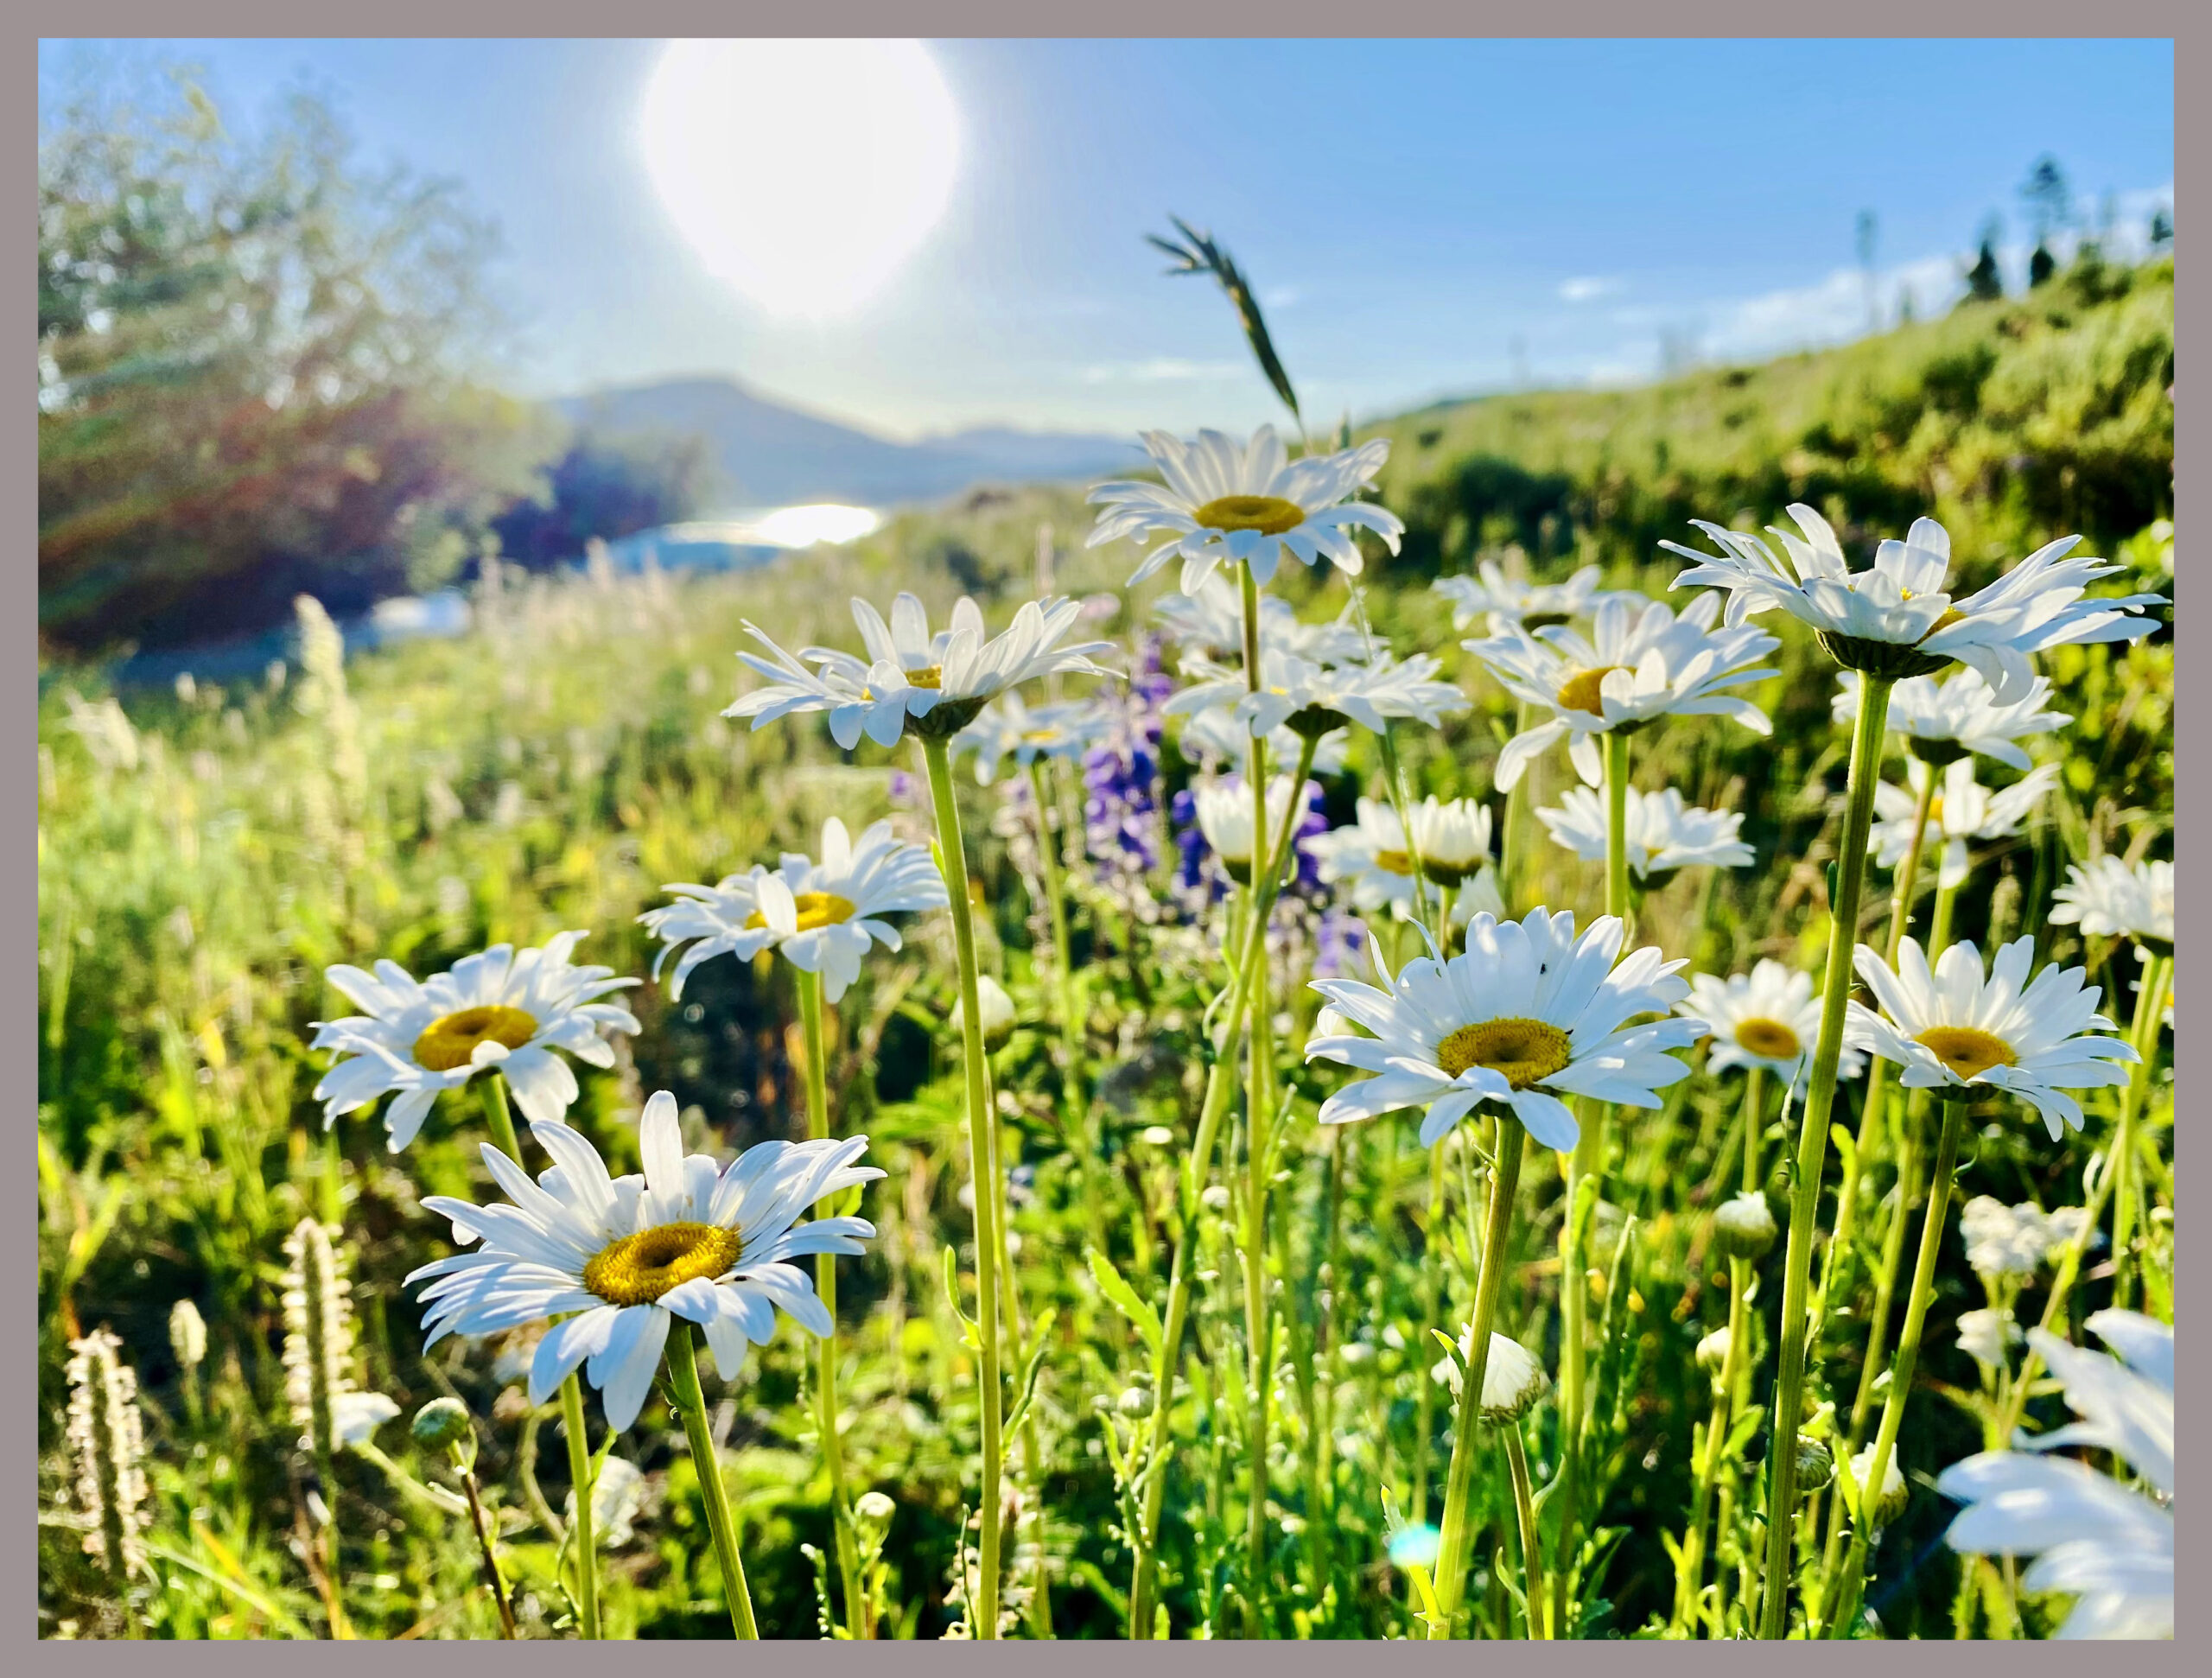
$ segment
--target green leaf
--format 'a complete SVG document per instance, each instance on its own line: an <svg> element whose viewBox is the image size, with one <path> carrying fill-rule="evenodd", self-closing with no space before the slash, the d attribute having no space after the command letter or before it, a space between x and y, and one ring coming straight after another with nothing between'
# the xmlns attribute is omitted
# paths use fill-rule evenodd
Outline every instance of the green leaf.
<svg viewBox="0 0 2212 1678"><path fill-rule="evenodd" d="M969 1348L980 1351L982 1344L977 1322L967 1315L960 1302L957 1249L949 1244L944 1250L944 1282L948 1305L963 1325L963 1340Z"/></svg>
<svg viewBox="0 0 2212 1678"><path fill-rule="evenodd" d="M1156 1310L1140 1296L1108 1259L1093 1249L1085 1249L1090 1272L1104 1294L1138 1332L1156 1359L1160 1355L1164 1342L1164 1330Z"/></svg>
<svg viewBox="0 0 2212 1678"><path fill-rule="evenodd" d="M1732 1459L1739 1455L1743 1449L1758 1432L1764 1420L1764 1406L1754 1405L1747 1408L1731 1427L1724 1449L1726 1456Z"/></svg>

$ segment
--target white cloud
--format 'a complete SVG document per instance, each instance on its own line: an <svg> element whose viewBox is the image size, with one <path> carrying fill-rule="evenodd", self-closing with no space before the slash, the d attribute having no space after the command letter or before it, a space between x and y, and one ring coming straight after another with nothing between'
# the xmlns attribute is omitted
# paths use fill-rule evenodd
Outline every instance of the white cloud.
<svg viewBox="0 0 2212 1678"><path fill-rule="evenodd" d="M1578 276L1567 279L1559 286L1558 296L1568 302L1580 303L1617 294L1623 289L1624 282L1616 276Z"/></svg>
<svg viewBox="0 0 2212 1678"><path fill-rule="evenodd" d="M1100 384L1126 382L1151 383L1217 379L1234 376L1246 370L1243 363L1233 361L1197 361L1175 358L1156 358L1139 362L1098 364L1084 368L1082 377L1086 384Z"/></svg>

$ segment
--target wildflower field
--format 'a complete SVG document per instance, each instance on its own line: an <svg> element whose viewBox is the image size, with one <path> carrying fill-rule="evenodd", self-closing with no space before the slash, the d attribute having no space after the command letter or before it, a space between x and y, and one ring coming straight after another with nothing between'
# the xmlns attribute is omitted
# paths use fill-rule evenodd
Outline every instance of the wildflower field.
<svg viewBox="0 0 2212 1678"><path fill-rule="evenodd" d="M1499 399L1353 431L1310 423L1233 266L1196 238L1182 254L1231 288L1287 419L1250 437L1152 435L1142 481L984 495L735 577L487 575L467 636L345 660L328 617L303 598L301 657L252 681L113 694L91 670L43 671L40 725L40 1613L44 1636L184 1637L1590 1637L2171 1636L2173 1624L2172 264L2083 272L1853 348L1620 395Z"/></svg>

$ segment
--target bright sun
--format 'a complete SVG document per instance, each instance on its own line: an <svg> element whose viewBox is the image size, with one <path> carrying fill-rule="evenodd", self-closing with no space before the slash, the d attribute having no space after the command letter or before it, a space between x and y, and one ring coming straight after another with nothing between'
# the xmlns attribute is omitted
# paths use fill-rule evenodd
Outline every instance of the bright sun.
<svg viewBox="0 0 2212 1678"><path fill-rule="evenodd" d="M645 89L641 118L643 152L654 185L674 221L711 270L771 313L821 317L854 308L887 281L941 217L953 184L959 149L957 111L934 62L918 41L906 40L677 40L669 43Z"/></svg>

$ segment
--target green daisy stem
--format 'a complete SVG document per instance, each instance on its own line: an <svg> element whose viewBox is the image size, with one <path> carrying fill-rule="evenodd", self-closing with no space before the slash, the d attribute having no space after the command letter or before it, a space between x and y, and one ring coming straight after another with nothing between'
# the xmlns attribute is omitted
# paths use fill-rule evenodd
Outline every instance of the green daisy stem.
<svg viewBox="0 0 2212 1678"><path fill-rule="evenodd" d="M571 1480L576 1500L574 1545L577 1578L576 1601L581 1637L596 1641L601 1635L598 1605L596 1554L589 1502L594 1475L587 1439L582 1382L579 1373L572 1371L562 1382L560 1396ZM480 1098L494 1143L519 1166L523 1160L503 1076L495 1067L477 1079Z"/></svg>
<svg viewBox="0 0 2212 1678"><path fill-rule="evenodd" d="M2141 1192L2137 1159L2137 1127L2150 1075L2171 964L2170 957L2155 956L2144 966L2129 1039L2142 1058L2133 1069L2124 1093L2107 1174L2113 1178L2114 1274L2113 1304L2126 1309L2133 1305L2137 1267L2133 1249Z"/></svg>
<svg viewBox="0 0 2212 1678"><path fill-rule="evenodd" d="M1870 1505L1878 1505L1914 1380L1927 1311L1935 1292L1935 1273L1942 1243L1960 1147L1967 1128L1967 1091L1942 1093L1943 1121L1929 1183L1920 1248L1883 1411L1865 1482L1854 1500L1859 1504L1844 1572L1836 1585L1827 1636L1846 1638L1856 1618L1872 1527ZM1841 1499L1856 1477L1848 1458L1835 1463L1837 1494Z"/></svg>
<svg viewBox="0 0 2212 1678"><path fill-rule="evenodd" d="M1756 1062L1747 1069L1744 1103L1745 1134L1742 1187L1745 1192L1758 1192L1764 1184L1764 1164L1763 1155L1764 1086L1767 1069Z"/></svg>
<svg viewBox="0 0 2212 1678"><path fill-rule="evenodd" d="M472 1459L473 1446L467 1452L458 1441L449 1447L450 1460L465 1493L473 1529L481 1555L486 1580L493 1595L504 1640L514 1640L518 1634L505 1582L498 1561L494 1540L484 1510Z"/></svg>
<svg viewBox="0 0 2212 1678"><path fill-rule="evenodd" d="M920 739L935 815L941 863L950 897L961 991L963 1047L974 1211L981 1425L979 1573L976 1601L969 1605L972 1635L995 1641L998 1637L1003 1459L996 1212L1001 1195L995 1179L995 1141L989 1103L979 988L979 973L967 868L946 740L924 735Z"/></svg>
<svg viewBox="0 0 2212 1678"><path fill-rule="evenodd" d="M734 1634L739 1640L758 1641L759 1633L736 1535L735 1524L697 1373L692 1325L679 1318L672 1322L665 1350L671 1392L681 1416L706 1507L709 1526L721 1567ZM579 1498L580 1518L586 1504Z"/></svg>
<svg viewBox="0 0 2212 1678"><path fill-rule="evenodd" d="M1503 1445L1513 1493L1524 1569L1524 1598L1528 1606L1529 1636L1534 1639L1548 1640L1554 1635L1546 1613L1541 1536L1535 1508L1531 1480L1519 1421L1508 1421L1502 1429Z"/></svg>
<svg viewBox="0 0 2212 1678"><path fill-rule="evenodd" d="M1442 1140L1430 1148L1430 1176L1422 1268L1424 1356L1441 1325L1447 1248L1446 1239L1446 1180ZM1408 1502L1412 1520L1416 1524L1427 1522L1433 1436L1433 1381L1422 1380L1417 1389L1414 1442Z"/></svg>
<svg viewBox="0 0 2212 1678"><path fill-rule="evenodd" d="M1562 1360L1560 1417L1561 1473L1560 1563L1553 1576L1554 1626L1569 1626L1567 1599L1580 1534L1581 1457L1587 1409L1586 1339L1588 1300L1584 1250L1587 1221L1601 1189L1607 1109L1598 1103L1580 1103L1579 1136L1568 1160L1565 1186L1567 1212L1561 1231ZM1621 918L1625 931L1631 914L1626 835L1627 797L1630 780L1630 736L1616 729L1603 737L1608 823L1605 912Z"/></svg>
<svg viewBox="0 0 2212 1678"><path fill-rule="evenodd" d="M1525 831L1530 799L1530 778L1537 766L1529 763L1507 794L1502 824L1498 876L1500 893L1509 915L1517 912L1522 898L1521 874L1527 846ZM1522 701L1517 707L1515 737L1529 731L1535 724L1534 711L1529 702Z"/></svg>
<svg viewBox="0 0 2212 1678"><path fill-rule="evenodd" d="M836 1550L849 1630L856 1639L867 1637L865 1599L839 1425L838 1344L834 1326L838 1306L835 1255L825 1253L816 1255L817 1293L833 1325L832 1332L814 1344L817 1429L830 1482ZM826 1082L827 1037L821 975L793 968L804 1040L804 1083L809 1140L825 1140L831 1135Z"/></svg>
<svg viewBox="0 0 2212 1678"><path fill-rule="evenodd" d="M580 1637L592 1642L601 1638L597 1581L597 1562L592 1503L595 1477L588 1440L581 1379L574 1371L562 1383L560 1398L575 1507L570 1535L577 1575L576 1601Z"/></svg>
<svg viewBox="0 0 2212 1678"><path fill-rule="evenodd" d="M1264 950L1264 938L1242 944L1231 976L1232 991L1219 1047L1211 1065L1192 1150L1179 1179L1179 1227L1171 1271L1163 1337L1154 1362L1154 1395L1139 1478L1143 1485L1142 1531L1135 1541L1128 1633L1132 1639L1150 1639L1154 1634L1157 1602L1157 1543L1166 1494L1168 1420L1179 1353L1191 1300L1200 1195L1235 1090L1239 1043L1253 999L1256 973ZM1252 920L1263 926L1288 859L1294 824L1286 822L1264 870L1255 874L1247 893ZM1302 746L1299 784L1310 772L1315 741Z"/></svg>
<svg viewBox="0 0 2212 1678"><path fill-rule="evenodd" d="M1851 1255L1859 1188L1868 1160L1882 1143L1892 1071L1888 1062L1874 1057L1868 1066L1866 1090L1854 1147L1846 1163L1839 1190L1833 1235L1822 1255L1820 1275L1813 1293L1811 1337L1816 1341L1826 1319L1831 1282L1842 1274ZM1885 958L1894 969L1910 918L1937 782L1937 772L1929 766L1916 800L1913 831L1904 856L1896 872ZM1931 962L1939 952L1932 944L1928 952Z"/></svg>
<svg viewBox="0 0 2212 1678"><path fill-rule="evenodd" d="M1801 1119L1786 1249L1783 1296L1777 1330L1778 1364L1774 1410L1770 1414L1764 1585L1760 1621L1761 1638L1777 1641L1786 1634L1797 1484L1795 1434L1801 1414L1808 1343L1807 1303L1819 1198L1854 957L1875 786L1878 777L1892 680L1862 671L1860 702L1853 735L1846 814L1836 866L1837 882L1823 990L1822 1018Z"/></svg>
<svg viewBox="0 0 2212 1678"><path fill-rule="evenodd" d="M1429 1629L1431 1639L1447 1637L1464 1593L1471 1539L1469 1505L1482 1395L1492 1334L1508 1258L1508 1245L1525 1140L1525 1129L1516 1117L1501 1113L1468 1354L1462 1376L1434 1576L1434 1587L1440 1612ZM1541 1611L1531 1605L1532 1617Z"/></svg>
<svg viewBox="0 0 2212 1678"><path fill-rule="evenodd" d="M511 1111L503 1075L495 1068L480 1076L476 1082L486 1120L494 1144L518 1165L522 1164L522 1155Z"/></svg>

